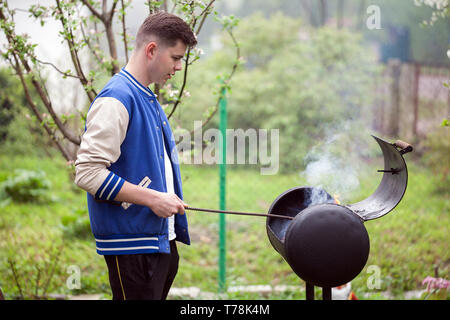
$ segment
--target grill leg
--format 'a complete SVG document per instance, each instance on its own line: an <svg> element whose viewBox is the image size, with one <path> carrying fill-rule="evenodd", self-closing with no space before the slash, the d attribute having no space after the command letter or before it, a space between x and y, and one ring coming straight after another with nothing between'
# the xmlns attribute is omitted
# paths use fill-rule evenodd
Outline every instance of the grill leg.
<svg viewBox="0 0 450 320"><path fill-rule="evenodd" d="M314 285L311 284L306 282L306 300L314 300Z"/></svg>
<svg viewBox="0 0 450 320"><path fill-rule="evenodd" d="M323 287L322 290L322 299L325 300L332 300L332 288L330 287Z"/></svg>

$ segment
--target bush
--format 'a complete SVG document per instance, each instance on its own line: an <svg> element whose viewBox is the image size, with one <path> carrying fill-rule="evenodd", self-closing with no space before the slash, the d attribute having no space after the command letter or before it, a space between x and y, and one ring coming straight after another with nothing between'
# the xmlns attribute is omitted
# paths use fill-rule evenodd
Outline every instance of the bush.
<svg viewBox="0 0 450 320"><path fill-rule="evenodd" d="M43 134L43 129L35 116L30 115L30 109L26 107L27 103L20 80L18 79L13 70L6 68L0 68L0 86L3 90L0 90L0 153L4 154L27 155L33 154L41 156L46 155L51 148L51 144L49 142L48 135ZM36 93L32 90L30 93L34 101L40 101ZM42 103L37 102L37 107L39 112L43 113L45 109L43 108Z"/></svg>
<svg viewBox="0 0 450 320"><path fill-rule="evenodd" d="M2 254L0 262L0 268L2 275L4 293L7 299L49 299L48 293L61 289L61 280L66 278L67 274L60 262L61 257L64 257L63 252L64 247L62 242L57 235L47 228L43 234L34 231L30 228L20 229L24 236L19 232L11 232L12 235L2 244Z"/></svg>
<svg viewBox="0 0 450 320"><path fill-rule="evenodd" d="M41 171L36 171L17 169L12 176L0 184L0 193L2 193L4 197L8 198L16 202L39 202L43 201L45 202L50 200L47 193L51 186L51 182L47 178L45 172Z"/></svg>
<svg viewBox="0 0 450 320"><path fill-rule="evenodd" d="M68 238L78 238L82 239L93 238L91 231L89 216L88 212L86 207L82 209L73 209L70 214L62 216L61 219L61 225L64 236Z"/></svg>

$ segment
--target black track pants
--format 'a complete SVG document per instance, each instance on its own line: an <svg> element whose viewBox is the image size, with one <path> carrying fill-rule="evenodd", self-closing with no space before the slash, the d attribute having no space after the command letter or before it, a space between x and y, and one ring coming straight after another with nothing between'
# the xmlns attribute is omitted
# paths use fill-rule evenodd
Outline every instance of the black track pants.
<svg viewBox="0 0 450 320"><path fill-rule="evenodd" d="M170 244L171 254L158 253L146 254L122 255L104 255L109 273L109 280L113 295L113 300L165 300L178 270L179 257L174 239Z"/></svg>

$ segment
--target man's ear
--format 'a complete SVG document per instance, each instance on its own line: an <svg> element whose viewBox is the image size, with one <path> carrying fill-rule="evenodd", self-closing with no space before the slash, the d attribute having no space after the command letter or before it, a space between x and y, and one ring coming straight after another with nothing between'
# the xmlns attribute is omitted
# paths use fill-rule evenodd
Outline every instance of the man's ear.
<svg viewBox="0 0 450 320"><path fill-rule="evenodd" d="M158 46L156 42L152 41L148 43L145 48L145 52L146 56L150 59L152 59L156 53Z"/></svg>

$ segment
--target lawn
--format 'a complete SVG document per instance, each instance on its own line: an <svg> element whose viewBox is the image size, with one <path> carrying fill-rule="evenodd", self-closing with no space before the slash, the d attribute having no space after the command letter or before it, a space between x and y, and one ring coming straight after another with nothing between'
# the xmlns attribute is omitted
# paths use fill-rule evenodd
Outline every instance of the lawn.
<svg viewBox="0 0 450 320"><path fill-rule="evenodd" d="M103 293L106 298L110 298L107 270L103 258L96 254L94 241L90 232L86 206L86 194L74 187L64 161L59 159L12 157L1 155L0 160L0 181L5 180L18 168L44 171L52 185L46 201L42 203L30 203L0 202L0 285L7 298L23 297L28 298L46 293L74 294L91 293ZM367 292L371 298L380 298L379 292L388 291L396 298L403 299L405 291L425 289L421 282L427 276L435 276L435 270L440 277L449 279L449 189L437 188L440 180L431 171L409 160L409 185L402 202L389 214L383 218L365 223L371 242L371 250L368 262L358 277L352 281L352 288L360 298ZM227 285L286 285L303 286L303 281L298 278L283 259L272 247L266 235L265 218L227 215ZM218 270L218 213L188 212L192 246L179 245L181 259L179 272L173 287L197 287L206 292L217 292ZM298 173L261 176L258 170L246 170L229 167L227 179L227 208L235 211L266 212L275 198L286 189L306 184L304 178ZM219 208L219 186L217 167L184 165L182 171L185 202L194 207ZM376 172L380 163L380 159L362 166L361 187L358 191L348 196L352 203L360 200L371 194L379 183L379 176ZM304 299L304 293L295 291L269 295L230 293L226 297L236 299ZM81 272L79 289L69 289L73 266ZM380 288L369 288L373 277L373 268L379 270Z"/></svg>

